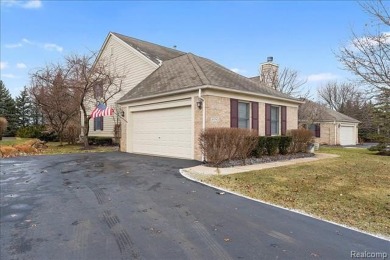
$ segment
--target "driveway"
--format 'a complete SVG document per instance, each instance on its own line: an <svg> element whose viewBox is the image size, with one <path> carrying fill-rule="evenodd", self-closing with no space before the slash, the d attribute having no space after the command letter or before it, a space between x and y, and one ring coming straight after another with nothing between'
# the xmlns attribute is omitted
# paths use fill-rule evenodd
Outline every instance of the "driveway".
<svg viewBox="0 0 390 260"><path fill-rule="evenodd" d="M0 174L1 202L0 228L1 232L1 259L204 259L349 259L352 253L389 253L390 242L291 212L229 194L217 195L216 190L188 180L180 175L179 169L199 164L193 161L144 156L116 152L69 155L21 157L1 160Z"/></svg>

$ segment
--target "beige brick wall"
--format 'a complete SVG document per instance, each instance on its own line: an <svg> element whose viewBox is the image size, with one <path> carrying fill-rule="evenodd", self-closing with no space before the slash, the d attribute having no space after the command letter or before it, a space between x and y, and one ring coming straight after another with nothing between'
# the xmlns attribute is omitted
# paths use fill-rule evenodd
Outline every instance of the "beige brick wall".
<svg viewBox="0 0 390 260"><path fill-rule="evenodd" d="M205 128L219 127L230 127L230 99L225 97L220 97L203 95L204 100L205 99L206 117ZM202 155L201 150L199 144L199 138L202 130L203 124L203 111L204 107L200 109L196 106L197 98L198 97L194 97L193 101L194 113L194 156L196 160L202 160Z"/></svg>
<svg viewBox="0 0 390 260"><path fill-rule="evenodd" d="M323 144L334 145L338 143L337 137L336 142L335 144L335 125L332 123L320 123L320 138L315 138L315 141L321 143L319 144Z"/></svg>
<svg viewBox="0 0 390 260"><path fill-rule="evenodd" d="M230 97L222 97L211 95L203 95L206 105L206 128L217 127L230 127ZM203 108L201 109L197 108L196 103L198 99L197 97L193 97L194 117L194 156L196 160L201 160L202 158L201 150L199 144L199 137L202 130L202 126ZM287 106L287 129L297 129L298 125L298 108L291 106ZM261 102L252 98L252 101L258 101L259 103L259 135L265 135L265 102Z"/></svg>
<svg viewBox="0 0 390 260"><path fill-rule="evenodd" d="M286 125L287 130L297 129L298 127L298 109L297 107L293 107L287 106L286 110L287 118L287 127Z"/></svg>

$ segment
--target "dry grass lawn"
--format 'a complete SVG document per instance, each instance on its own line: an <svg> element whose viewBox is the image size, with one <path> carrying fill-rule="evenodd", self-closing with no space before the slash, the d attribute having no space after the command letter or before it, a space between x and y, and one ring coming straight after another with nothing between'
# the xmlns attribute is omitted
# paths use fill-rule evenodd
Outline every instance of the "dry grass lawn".
<svg viewBox="0 0 390 260"><path fill-rule="evenodd" d="M373 233L390 236L390 157L373 155L374 153L364 149L330 148L321 148L320 152L339 154L340 157L301 164L223 176L202 177L202 181L208 183L258 199L285 207L295 209L332 221L350 226Z"/></svg>
<svg viewBox="0 0 390 260"><path fill-rule="evenodd" d="M4 140L0 141L0 155L3 155L5 157L12 157L22 155L38 155L61 154L78 153L101 152L108 152L117 151L119 147L113 146L92 146L87 150L83 149L82 145L78 144L74 145L69 145L65 143L61 146L59 142L47 142L47 147L38 151L34 149L32 149L31 145L35 139L23 138L18 138L11 140Z"/></svg>

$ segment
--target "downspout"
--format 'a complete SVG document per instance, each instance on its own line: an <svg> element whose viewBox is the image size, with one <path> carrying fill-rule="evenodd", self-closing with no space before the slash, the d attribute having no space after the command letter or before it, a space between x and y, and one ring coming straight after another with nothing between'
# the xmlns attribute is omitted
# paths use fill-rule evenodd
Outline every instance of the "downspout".
<svg viewBox="0 0 390 260"><path fill-rule="evenodd" d="M202 131L204 131L206 127L206 104L205 100L202 96L202 89L199 89L198 98L198 99L202 101ZM202 150L202 162L206 161L205 160L204 152Z"/></svg>
<svg viewBox="0 0 390 260"><path fill-rule="evenodd" d="M335 119L334 122L334 145L337 145L337 127Z"/></svg>

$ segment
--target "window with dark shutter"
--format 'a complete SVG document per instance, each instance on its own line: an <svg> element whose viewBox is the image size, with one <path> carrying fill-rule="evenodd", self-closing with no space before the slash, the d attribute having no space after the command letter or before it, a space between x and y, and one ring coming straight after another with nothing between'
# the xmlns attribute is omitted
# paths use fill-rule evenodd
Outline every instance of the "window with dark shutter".
<svg viewBox="0 0 390 260"><path fill-rule="evenodd" d="M258 134L259 128L259 112L258 103L256 102L252 102L252 129L256 131L257 135Z"/></svg>
<svg viewBox="0 0 390 260"><path fill-rule="evenodd" d="M234 128L238 128L238 100L236 99L230 99L230 115L231 127Z"/></svg>
<svg viewBox="0 0 390 260"><path fill-rule="evenodd" d="M317 137L318 139L320 136L320 124L312 124L308 126L308 130L310 130L312 132L313 136Z"/></svg>
<svg viewBox="0 0 390 260"><path fill-rule="evenodd" d="M320 138L321 137L320 124L316 124L315 127L315 137Z"/></svg>
<svg viewBox="0 0 390 260"><path fill-rule="evenodd" d="M266 136L270 136L271 134L271 105L269 104L265 104L265 134Z"/></svg>
<svg viewBox="0 0 390 260"><path fill-rule="evenodd" d="M287 115L286 106L282 106L281 109L281 135L286 135L287 127Z"/></svg>

